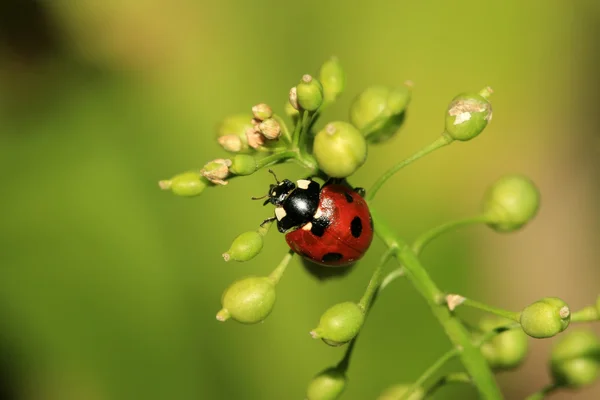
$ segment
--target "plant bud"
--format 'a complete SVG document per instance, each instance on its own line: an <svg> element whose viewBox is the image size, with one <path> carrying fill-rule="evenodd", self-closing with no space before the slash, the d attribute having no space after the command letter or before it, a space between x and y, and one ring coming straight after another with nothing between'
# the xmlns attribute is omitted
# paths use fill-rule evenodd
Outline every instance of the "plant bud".
<svg viewBox="0 0 600 400"><path fill-rule="evenodd" d="M311 75L304 75L299 83L296 87L298 105L303 109L309 111L314 111L318 109L323 102L323 88L320 82L312 77Z"/></svg>
<svg viewBox="0 0 600 400"><path fill-rule="evenodd" d="M228 116L220 123L217 129L217 139L219 143L226 151L238 153L250 153L254 151L253 149L249 147L246 135L246 131L252 127L252 114L246 113Z"/></svg>
<svg viewBox="0 0 600 400"><path fill-rule="evenodd" d="M332 57L323 63L319 72L319 79L323 87L324 101L325 104L329 104L335 101L337 98L343 91L345 87L345 74L337 57Z"/></svg>
<svg viewBox="0 0 600 400"><path fill-rule="evenodd" d="M548 297L535 302L524 309L521 314L520 319L523 331L530 336L536 338L549 338L565 330L568 326L570 322L570 318L571 314L568 305L561 299L552 297Z"/></svg>
<svg viewBox="0 0 600 400"><path fill-rule="evenodd" d="M508 175L495 182L487 191L484 198L483 212L488 221L488 225L498 232L511 232L519 229L535 217L539 208L540 200L540 195L539 191L535 185L529 178L519 175Z"/></svg>
<svg viewBox="0 0 600 400"><path fill-rule="evenodd" d="M217 320L222 322L231 319L247 324L252 324L262 322L272 311L276 298L275 284L267 277L249 277L237 281L230 285L224 292L222 298L222 308L217 314Z"/></svg>
<svg viewBox="0 0 600 400"><path fill-rule="evenodd" d="M289 96L289 102L293 109L298 110L300 109L300 107L298 102L297 87L293 87L290 89Z"/></svg>
<svg viewBox="0 0 600 400"><path fill-rule="evenodd" d="M259 130L266 138L270 140L274 140L279 138L281 134L281 126L274 118L270 118L263 121L259 124Z"/></svg>
<svg viewBox="0 0 600 400"><path fill-rule="evenodd" d="M252 155L237 154L232 160L232 164L230 170L233 174L241 176L249 175L255 172L257 169L256 159Z"/></svg>
<svg viewBox="0 0 600 400"><path fill-rule="evenodd" d="M354 338L359 333L364 321L364 311L360 308L358 304L351 302L344 302L335 305L328 309L321 317L318 327L311 332L311 336L316 339L320 338L329 345L338 346L348 342Z"/></svg>
<svg viewBox="0 0 600 400"><path fill-rule="evenodd" d="M595 333L588 330L573 330L575 331L565 333L554 346L551 353L550 368L554 381L559 385L571 388L579 388L591 384L598 378L600 371L600 341Z"/></svg>
<svg viewBox="0 0 600 400"><path fill-rule="evenodd" d="M507 370L515 368L523 362L527 354L528 346L528 338L522 330L512 329L501 333L481 345L481 351L492 369L497 370ZM493 318L487 317L478 324L482 331L489 332L497 328L510 324L512 321L501 318Z"/></svg>
<svg viewBox="0 0 600 400"><path fill-rule="evenodd" d="M190 171L175 176L169 180L163 180L159 182L160 188L164 190L171 190L176 195L186 197L193 197L201 194L208 185L208 181L200 173L196 172Z"/></svg>
<svg viewBox="0 0 600 400"><path fill-rule="evenodd" d="M265 141L265 138L261 132L257 131L253 128L249 128L246 132L246 135L247 141L250 147L254 149L257 149L264 145Z"/></svg>
<svg viewBox="0 0 600 400"><path fill-rule="evenodd" d="M384 390L379 396L376 400L398 400L403 399L404 394L411 388L412 384L396 384ZM425 398L425 391L420 387L415 389L412 393L406 400L421 400Z"/></svg>
<svg viewBox="0 0 600 400"><path fill-rule="evenodd" d="M229 168L232 164L231 160L227 159L215 159L205 165L201 171L202 176L209 180L211 183L222 185L226 185L228 182L224 180L229 176Z"/></svg>
<svg viewBox="0 0 600 400"><path fill-rule="evenodd" d="M367 88L356 97L352 103L350 109L350 121L354 126L360 130L370 143L376 143L388 140L398 132L404 120L406 110L411 98L411 92L408 85L391 88L385 86L377 85Z"/></svg>
<svg viewBox="0 0 600 400"><path fill-rule="evenodd" d="M492 118L492 108L490 103L484 95L488 96L492 93L490 88L485 88L481 94L473 94L467 93L456 96L449 105L446 115L445 124L445 129L449 136L456 140L467 141L476 137L482 132Z"/></svg>
<svg viewBox="0 0 600 400"><path fill-rule="evenodd" d="M262 103L261 103L252 107L252 111L255 119L260 120L258 121L263 121L272 117L273 116L273 112L271 108L271 107L266 104Z"/></svg>
<svg viewBox="0 0 600 400"><path fill-rule="evenodd" d="M358 168L364 164L367 156L367 145L365 139L355 127L348 123L339 121L328 124L316 134L313 147L313 153L319 165L320 169L330 177L339 178L347 177L354 173Z"/></svg>
<svg viewBox="0 0 600 400"><path fill-rule="evenodd" d="M263 235L256 231L249 231L241 234L234 239L228 251L222 255L225 261L235 260L234 261L242 262L250 260L259 254L263 247Z"/></svg>
<svg viewBox="0 0 600 400"><path fill-rule="evenodd" d="M292 106L293 105L288 102L286 102L284 106L285 112L288 117L290 117L295 124L299 118L300 115L298 110Z"/></svg>
<svg viewBox="0 0 600 400"><path fill-rule="evenodd" d="M306 400L333 400L338 399L346 387L347 379L343 372L336 368L328 368L317 375L310 381L307 389Z"/></svg>

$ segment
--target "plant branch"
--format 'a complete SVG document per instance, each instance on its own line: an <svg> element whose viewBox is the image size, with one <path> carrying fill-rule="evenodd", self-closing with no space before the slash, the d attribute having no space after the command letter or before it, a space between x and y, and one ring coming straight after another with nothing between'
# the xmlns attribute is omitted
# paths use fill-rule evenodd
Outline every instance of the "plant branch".
<svg viewBox="0 0 600 400"><path fill-rule="evenodd" d="M396 249L394 248L388 248L386 252L383 255L379 263L375 269L372 276L367 288L365 292L360 300L358 304L362 309L363 311L368 312L372 304L373 299L379 288L381 283L381 279L383 274L383 268L389 259L393 256Z"/></svg>
<svg viewBox="0 0 600 400"><path fill-rule="evenodd" d="M557 385L553 383L554 384L550 384L536 392L526 398L526 400L541 400L548 395L554 392L561 387Z"/></svg>
<svg viewBox="0 0 600 400"><path fill-rule="evenodd" d="M463 226L486 222L487 218L482 215L481 216L477 216L449 222L436 227L420 235L413 243L412 248L415 254L418 255L422 252L423 248L433 240L443 234L459 228Z"/></svg>
<svg viewBox="0 0 600 400"><path fill-rule="evenodd" d="M453 358L459 354L458 348L453 348L447 352L443 355L422 374L401 397L400 400L408 400L415 390L420 387L448 361Z"/></svg>
<svg viewBox="0 0 600 400"><path fill-rule="evenodd" d="M503 317L514 321L519 323L520 317L520 313L506 310L495 307L460 296L451 294L447 296L447 298L450 296L458 296L460 299L455 306L448 305L452 309L459 305L465 306L477 309Z"/></svg>

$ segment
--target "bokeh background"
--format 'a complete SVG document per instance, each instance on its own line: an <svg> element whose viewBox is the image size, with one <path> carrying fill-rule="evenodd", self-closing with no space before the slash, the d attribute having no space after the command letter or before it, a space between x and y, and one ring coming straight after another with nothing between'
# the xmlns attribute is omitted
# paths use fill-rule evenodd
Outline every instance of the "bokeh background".
<svg viewBox="0 0 600 400"><path fill-rule="evenodd" d="M247 264L225 264L220 255L238 233L253 228L271 212L248 197L262 194L272 178L265 172L186 200L158 190L157 181L225 155L214 140L215 126L224 117L265 101L282 113L289 88L333 53L341 59L348 76L347 92L322 120L346 119L350 100L368 84L399 84L410 78L415 84L414 96L403 131L385 146L371 147L369 160L353 179L366 187L385 169L441 133L445 108L454 94L493 86L494 121L478 140L454 145L423 160L395 177L380 193L376 205L402 235L407 238L448 219L475 214L486 186L505 172L527 173L538 183L544 199L537 219L518 234L500 235L478 226L441 238L424 254L424 262L443 289L516 310L545 295L561 296L577 309L593 301L599 292L599 104L600 8L596 2L534 1L314 1L292 2L260 1L205 2L188 0L1 0L0 13L0 363L1 398L71 400L148 399L301 399L310 376L338 361L345 349L328 347L308 336L323 310L336 302L360 298L383 246L376 242L362 263L344 278L318 281L296 259L279 285L277 306L266 322L255 327L214 321L223 288L240 276L269 273L286 250L284 239L273 230L262 254ZM398 279L378 300L354 352L345 399L374 399L385 386L414 380L450 345L424 303L407 282ZM498 376L508 400L522 398L548 382L546 359L553 340L536 341L523 369ZM440 390L435 399L474 399L472 389L455 387ZM555 399L600 399L600 385L578 392L556 394ZM285 165L276 171L293 178L302 171Z"/></svg>

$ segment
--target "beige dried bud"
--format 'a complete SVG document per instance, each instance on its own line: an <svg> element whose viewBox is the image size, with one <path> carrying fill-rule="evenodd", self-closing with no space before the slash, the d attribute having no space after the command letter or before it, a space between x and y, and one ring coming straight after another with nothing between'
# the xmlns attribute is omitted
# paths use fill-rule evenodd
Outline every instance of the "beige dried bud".
<svg viewBox="0 0 600 400"><path fill-rule="evenodd" d="M290 90L289 95L289 102L295 110L300 110L300 108L298 102L297 88L296 87L292 87Z"/></svg>
<svg viewBox="0 0 600 400"><path fill-rule="evenodd" d="M229 168L232 164L232 161L228 159L216 159L208 163L207 163L201 171L202 176L203 176L211 182L215 184L224 185L228 183L225 179L229 176Z"/></svg>
<svg viewBox="0 0 600 400"><path fill-rule="evenodd" d="M246 135L248 142L249 146L253 147L252 148L256 149L262 146L265 142L265 138L262 133L253 129L249 129L246 131Z"/></svg>
<svg viewBox="0 0 600 400"><path fill-rule="evenodd" d="M236 153L241 151L243 146L242 140L239 136L235 135L226 135L220 137L217 139L220 145L227 151Z"/></svg>
<svg viewBox="0 0 600 400"><path fill-rule="evenodd" d="M274 140L279 138L281 134L281 126L274 118L270 118L260 123L259 128L260 132L269 140Z"/></svg>
<svg viewBox="0 0 600 400"><path fill-rule="evenodd" d="M252 107L252 111L255 119L260 120L258 121L263 121L272 117L273 116L273 112L270 106L264 103L260 103Z"/></svg>

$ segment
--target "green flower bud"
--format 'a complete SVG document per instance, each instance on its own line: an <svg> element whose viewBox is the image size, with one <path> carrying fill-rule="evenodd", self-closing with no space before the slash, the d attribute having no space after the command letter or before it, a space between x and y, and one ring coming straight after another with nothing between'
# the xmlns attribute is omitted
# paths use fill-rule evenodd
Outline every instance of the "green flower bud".
<svg viewBox="0 0 600 400"><path fill-rule="evenodd" d="M528 346L528 338L522 330L512 329L497 335L490 340L482 344L481 351L492 369L497 370L507 370L515 368L523 362L527 354ZM500 318L492 318L488 317L479 322L479 326L483 332L489 332L497 328L510 324L511 320Z"/></svg>
<svg viewBox="0 0 600 400"><path fill-rule="evenodd" d="M546 338L554 336L567 328L570 322L570 318L571 314L568 305L561 299L552 297L548 297L535 302L525 308L522 312L520 317L520 321L523 331L530 336L536 338Z"/></svg>
<svg viewBox="0 0 600 400"><path fill-rule="evenodd" d="M169 180L165 180L159 181L160 188L164 190L171 190L176 195L186 197L193 197L201 194L208 185L208 181L200 173L196 172L190 171L175 176Z"/></svg>
<svg viewBox="0 0 600 400"><path fill-rule="evenodd" d="M321 170L330 177L341 178L347 177L354 173L358 168L364 164L367 156L367 145L365 139L355 127L348 123L339 121L330 123L317 133L314 140L313 153L318 163Z"/></svg>
<svg viewBox="0 0 600 400"><path fill-rule="evenodd" d="M252 111L255 119L260 120L258 121L263 121L272 117L273 116L273 112L271 108L271 107L266 104L262 103L261 103L252 107Z"/></svg>
<svg viewBox="0 0 600 400"><path fill-rule="evenodd" d="M263 235L256 231L249 231L241 234L235 238L227 252L222 255L225 261L233 260L242 262L250 260L260 253L263 247Z"/></svg>
<svg viewBox="0 0 600 400"><path fill-rule="evenodd" d="M266 138L270 140L274 140L279 138L281 134L281 127L279 123L273 118L269 118L261 122L258 127L260 131Z"/></svg>
<svg viewBox="0 0 600 400"><path fill-rule="evenodd" d="M237 281L230 285L224 292L222 298L222 308L217 314L217 320L224 321L231 319L247 324L252 324L262 322L272 311L276 298L275 286L271 279L267 277L249 277Z"/></svg>
<svg viewBox="0 0 600 400"><path fill-rule="evenodd" d="M310 381L307 389L306 400L334 400L339 398L346 386L347 382L347 378L343 372L336 368L328 368L317 375Z"/></svg>
<svg viewBox="0 0 600 400"><path fill-rule="evenodd" d="M295 124L298 119L299 119L299 111L295 108L294 108L290 102L286 102L284 106L285 112L288 117L290 117Z"/></svg>
<svg viewBox="0 0 600 400"><path fill-rule="evenodd" d="M539 208L540 200L540 195L539 191L535 185L529 178L519 175L508 175L495 182L487 191L484 198L483 212L488 221L488 225L498 232L511 232L519 229L535 217Z"/></svg>
<svg viewBox="0 0 600 400"><path fill-rule="evenodd" d="M205 165L201 171L202 176L214 184L225 185L229 182L224 180L229 176L229 168L232 164L232 161L228 159L215 159Z"/></svg>
<svg viewBox="0 0 600 400"><path fill-rule="evenodd" d="M384 390L379 396L376 400L398 400L402 399L405 393L409 390L412 385L410 384L396 384ZM421 387L417 387L412 393L406 400L421 400L425 398L425 392Z"/></svg>
<svg viewBox="0 0 600 400"><path fill-rule="evenodd" d="M298 105L303 109L309 111L314 111L318 109L323 102L323 88L320 82L312 77L313 76L307 74L303 76L301 81L296 87Z"/></svg>
<svg viewBox="0 0 600 400"><path fill-rule="evenodd" d="M492 118L492 108L490 103L486 98L491 92L491 88L486 88L479 94L475 94L467 93L456 96L449 105L446 115L445 124L445 129L449 136L456 140L467 141L476 137L482 132Z"/></svg>
<svg viewBox="0 0 600 400"><path fill-rule="evenodd" d="M244 113L227 117L220 123L217 129L217 139L219 143L226 151L238 153L250 153L254 151L253 149L249 147L246 135L246 131L252 128L253 126L251 122L253 115L248 113Z"/></svg>
<svg viewBox="0 0 600 400"><path fill-rule="evenodd" d="M404 120L406 110L411 98L411 91L408 85L391 88L379 85L375 85L367 88L356 97L352 103L350 109L350 120L353 125L360 130L370 143L376 143L388 140L398 132Z"/></svg>
<svg viewBox="0 0 600 400"><path fill-rule="evenodd" d="M332 57L323 63L319 72L319 79L323 87L324 103L328 104L334 102L343 91L345 87L345 74L337 57Z"/></svg>
<svg viewBox="0 0 600 400"><path fill-rule="evenodd" d="M230 170L233 174L242 176L249 175L255 172L257 169L256 159L250 155L237 154L232 160L232 164Z"/></svg>
<svg viewBox="0 0 600 400"><path fill-rule="evenodd" d="M573 388L579 388L591 384L598 378L600 371L600 341L597 336L593 332L586 330L576 330L571 332L566 333L554 346L551 353L550 367L553 378L556 383L562 386Z"/></svg>
<svg viewBox="0 0 600 400"><path fill-rule="evenodd" d="M348 342L354 338L359 333L364 321L364 311L358 304L351 302L344 302L335 305L325 311L321 317L318 327L311 331L311 336L316 339L320 338L329 345L338 346Z"/></svg>

